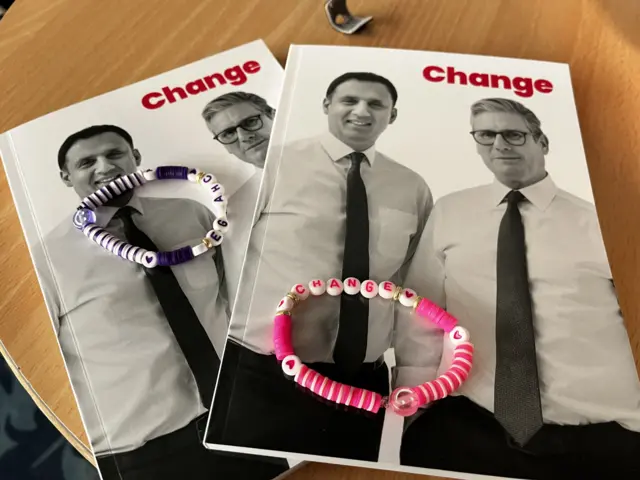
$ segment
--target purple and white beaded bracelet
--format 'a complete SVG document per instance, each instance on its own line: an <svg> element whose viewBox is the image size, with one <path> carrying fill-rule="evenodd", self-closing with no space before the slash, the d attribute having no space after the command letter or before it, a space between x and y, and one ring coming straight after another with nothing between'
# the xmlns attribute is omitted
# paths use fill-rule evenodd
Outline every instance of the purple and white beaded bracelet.
<svg viewBox="0 0 640 480"><path fill-rule="evenodd" d="M138 263L148 268L181 264L194 258L221 244L223 240L223 236L229 228L227 217L227 202L223 186L219 183L214 175L191 168L180 166L161 166L154 169L141 170L125 176L119 177L83 199L73 217L73 224L90 239L112 253L130 261ZM117 196L151 181L166 179L178 179L187 180L204 186L212 195L213 212L216 217L210 230L199 244L165 252L154 252L130 244L121 240L96 224L95 210Z"/></svg>

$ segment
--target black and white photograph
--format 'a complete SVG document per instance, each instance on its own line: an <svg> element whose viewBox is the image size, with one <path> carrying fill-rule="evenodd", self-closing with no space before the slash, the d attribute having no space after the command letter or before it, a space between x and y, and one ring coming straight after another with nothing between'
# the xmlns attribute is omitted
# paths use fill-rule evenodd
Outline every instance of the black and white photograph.
<svg viewBox="0 0 640 480"><path fill-rule="evenodd" d="M567 64L490 57L375 48L295 45L290 50L257 205L206 433L206 445L211 449L463 478L600 478L638 474L633 454L640 451L640 384L598 221Z"/></svg>
<svg viewBox="0 0 640 480"><path fill-rule="evenodd" d="M102 479L251 478L268 480L285 476L291 465L285 458L261 457L215 452L202 446L206 425L258 193L283 73L281 67L262 41L256 41L55 112L3 134L2 155L39 281Z"/></svg>

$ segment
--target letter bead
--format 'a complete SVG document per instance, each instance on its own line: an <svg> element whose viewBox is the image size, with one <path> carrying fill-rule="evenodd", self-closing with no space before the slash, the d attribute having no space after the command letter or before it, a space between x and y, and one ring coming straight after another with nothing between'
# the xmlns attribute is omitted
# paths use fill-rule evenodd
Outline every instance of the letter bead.
<svg viewBox="0 0 640 480"><path fill-rule="evenodd" d="M392 299L395 292L395 288L396 288L395 284L389 281L384 281L379 284L379 289L378 293L382 298L387 299Z"/></svg>
<svg viewBox="0 0 640 480"><path fill-rule="evenodd" d="M222 243L223 237L220 233L215 231L216 230L211 230L206 234L206 238L209 238L213 246L217 246L221 244Z"/></svg>
<svg viewBox="0 0 640 480"><path fill-rule="evenodd" d="M312 295L316 296L323 295L326 291L326 284L323 280L319 279L314 279L309 282L309 289Z"/></svg>
<svg viewBox="0 0 640 480"><path fill-rule="evenodd" d="M343 288L345 293L349 295L357 295L360 291L360 282L357 278L353 277L349 277L344 280Z"/></svg>
<svg viewBox="0 0 640 480"><path fill-rule="evenodd" d="M278 305L276 310L279 311L290 311L294 308L295 304L292 298L286 296L281 299L281 300Z"/></svg>
<svg viewBox="0 0 640 480"><path fill-rule="evenodd" d="M225 191L223 187L220 183L215 183L211 185L207 185L209 188L210 193L215 196L224 195Z"/></svg>
<svg viewBox="0 0 640 480"><path fill-rule="evenodd" d="M404 306L408 307L412 307L417 294L414 290L407 288L405 288L402 292L399 299L400 303Z"/></svg>
<svg viewBox="0 0 640 480"><path fill-rule="evenodd" d="M291 292L297 295L300 300L306 300L309 296L310 292L308 288L305 286L301 284L297 284L292 287Z"/></svg>
<svg viewBox="0 0 640 480"><path fill-rule="evenodd" d="M221 217L216 219L213 223L213 229L221 234L223 234L227 232L229 228L229 223L226 217Z"/></svg>
<svg viewBox="0 0 640 480"><path fill-rule="evenodd" d="M153 268L157 266L158 260L156 252L148 251L147 251L142 255L141 262L145 267L149 268Z"/></svg>
<svg viewBox="0 0 640 480"><path fill-rule="evenodd" d="M343 286L342 281L336 278L330 278L328 282L327 283L327 288L326 290L328 294L332 296L336 296L340 295L343 291Z"/></svg>
<svg viewBox="0 0 640 480"><path fill-rule="evenodd" d="M282 361L281 366L284 373L286 375L289 377L293 377L299 373L302 367L302 363L299 357L295 355L287 355Z"/></svg>
<svg viewBox="0 0 640 480"><path fill-rule="evenodd" d="M378 293L378 284L371 280L365 280L361 285L360 294L361 292L362 296L368 299L374 298Z"/></svg>
<svg viewBox="0 0 640 480"><path fill-rule="evenodd" d="M452 329L449 335L451 342L455 345L463 343L468 341L470 337L469 331L461 326L457 326Z"/></svg>
<svg viewBox="0 0 640 480"><path fill-rule="evenodd" d="M211 174L205 174L202 178L200 182L200 183L208 188L211 184L216 183L217 181L216 177Z"/></svg>

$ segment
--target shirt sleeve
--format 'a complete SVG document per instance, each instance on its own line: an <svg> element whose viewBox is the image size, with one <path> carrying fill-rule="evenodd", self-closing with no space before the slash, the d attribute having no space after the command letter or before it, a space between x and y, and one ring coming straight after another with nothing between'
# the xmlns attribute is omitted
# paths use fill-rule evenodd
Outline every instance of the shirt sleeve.
<svg viewBox="0 0 640 480"><path fill-rule="evenodd" d="M394 338L393 342L396 364L393 370L392 386L414 386L436 378L442 354L443 344L443 331L431 324L428 320L417 317L413 309L396 304ZM442 230L442 207L437 202L431 211L408 268L407 275L403 286L415 290L418 295L429 299L443 308L446 307L444 288L444 256L438 244L437 234Z"/></svg>

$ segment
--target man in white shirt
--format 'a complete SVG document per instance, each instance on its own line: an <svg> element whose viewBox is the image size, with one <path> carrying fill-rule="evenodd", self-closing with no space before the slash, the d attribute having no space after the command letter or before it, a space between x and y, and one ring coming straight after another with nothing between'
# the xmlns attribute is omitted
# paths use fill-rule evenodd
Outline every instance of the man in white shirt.
<svg viewBox="0 0 640 480"><path fill-rule="evenodd" d="M44 248L36 248L36 265L48 308L53 320L90 439L103 478L120 480L194 478L229 478L233 476L270 479L287 469L287 464L237 458L206 450L201 444L228 324L228 307L225 299L222 270L216 250L178 266L148 269L112 254L87 238L72 225L71 216L45 237ZM118 196L113 190L114 199L96 210L97 223L114 235L135 245L151 250L168 251L198 243L210 229L214 218L209 209L192 200L140 197L132 190ZM135 172L143 159L129 133L115 125L97 125L79 131L67 138L60 148L58 158L61 180L82 198L107 185L114 179Z"/></svg>
<svg viewBox="0 0 640 480"><path fill-rule="evenodd" d="M471 108L472 135L481 158L496 177L493 183L449 194L436 201L405 283L447 310L469 331L475 347L474 364L469 377L457 393L425 409L407 428L402 442L401 463L410 465L525 478L637 478L640 439L640 387L629 342L619 307L594 205L557 187L544 166L550 143L536 114L517 101L499 98L478 100ZM413 384L430 380L447 367L451 350L447 338L431 329L415 329L400 356L413 360Z"/></svg>
<svg viewBox="0 0 640 480"><path fill-rule="evenodd" d="M232 227L225 235L225 242L221 245L229 303L232 308L235 300L248 239L251 230L263 172L275 111L263 97L250 92L234 91L216 97L207 103L202 112L202 117L215 140L222 145L232 155L255 168L254 173L228 198L227 215Z"/></svg>
<svg viewBox="0 0 640 480"><path fill-rule="evenodd" d="M346 412L303 393L285 377L273 353L272 334L273 315L278 302L295 284L333 277L401 281L432 206L431 192L422 177L386 156L375 147L378 138L396 118L397 91L389 80L372 73L348 73L336 78L327 89L323 104L329 130L318 137L288 144L267 161L256 221L250 239L216 395L223 399L214 403L209 441L258 448L377 461L383 414L370 419L354 412ZM296 309L293 342L297 356L321 373L335 380L387 394L389 389L388 370L382 356L392 343L394 324L392 303L380 300L348 302L349 298L324 296L307 299L309 307Z"/></svg>

